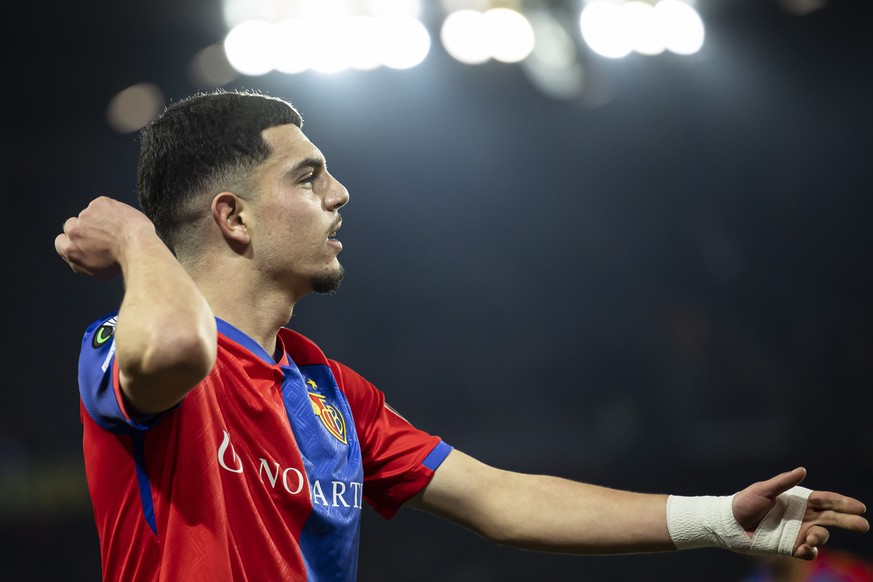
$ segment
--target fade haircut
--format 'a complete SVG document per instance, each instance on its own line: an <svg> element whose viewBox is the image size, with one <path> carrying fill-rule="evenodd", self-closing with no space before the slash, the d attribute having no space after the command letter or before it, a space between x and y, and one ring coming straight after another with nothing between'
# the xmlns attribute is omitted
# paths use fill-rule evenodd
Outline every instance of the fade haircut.
<svg viewBox="0 0 873 582"><path fill-rule="evenodd" d="M141 131L140 138L141 147L137 173L137 193L140 206L154 224L157 233L172 250L185 238L183 226L206 216L206 208L215 194L228 189L242 195L250 192L251 171L270 156L271 148L261 134L266 129L281 125L292 124L302 128L302 117L288 101L249 91L226 91L221 89L208 93L199 93L170 105Z"/></svg>

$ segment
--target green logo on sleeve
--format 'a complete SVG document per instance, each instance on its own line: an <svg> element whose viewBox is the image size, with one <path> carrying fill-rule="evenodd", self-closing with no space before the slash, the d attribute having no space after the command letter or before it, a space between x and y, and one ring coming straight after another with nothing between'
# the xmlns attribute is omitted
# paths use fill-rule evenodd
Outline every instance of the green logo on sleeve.
<svg viewBox="0 0 873 582"><path fill-rule="evenodd" d="M116 316L103 323L97 330L93 336L92 341L92 346L94 349L98 349L103 346L113 338L117 322Z"/></svg>

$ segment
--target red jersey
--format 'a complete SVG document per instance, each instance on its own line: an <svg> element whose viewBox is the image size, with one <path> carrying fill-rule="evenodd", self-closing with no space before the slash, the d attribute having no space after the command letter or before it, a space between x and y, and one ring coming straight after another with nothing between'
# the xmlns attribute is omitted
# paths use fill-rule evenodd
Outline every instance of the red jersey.
<svg viewBox="0 0 873 582"><path fill-rule="evenodd" d="M439 438L417 429L386 406L383 393L348 367L327 358L313 342L289 329L281 329L278 338L281 357L277 363L253 339L218 319L218 356L211 373L174 408L157 416L139 417L127 413L121 396L114 354L115 313L92 324L84 334L79 370L85 468L100 542L104 580L123 581L219 581L355 580L361 509L364 501L388 519L426 484L452 448Z"/></svg>

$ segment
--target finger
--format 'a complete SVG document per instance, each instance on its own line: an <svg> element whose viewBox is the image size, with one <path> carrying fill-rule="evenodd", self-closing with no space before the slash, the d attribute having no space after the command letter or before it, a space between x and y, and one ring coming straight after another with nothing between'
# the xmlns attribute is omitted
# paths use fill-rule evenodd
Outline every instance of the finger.
<svg viewBox="0 0 873 582"><path fill-rule="evenodd" d="M866 506L860 501L854 498L828 491L813 491L808 500L809 506L815 509L828 510L833 510L844 513L856 515L863 515L866 511Z"/></svg>
<svg viewBox="0 0 873 582"><path fill-rule="evenodd" d="M805 544L816 548L825 545L829 539L829 531L824 527L815 525L810 527L806 534L805 540Z"/></svg>
<svg viewBox="0 0 873 582"><path fill-rule="evenodd" d="M814 560L818 554L818 548L810 546L807 544L801 544L794 553L794 557L797 558L808 561Z"/></svg>
<svg viewBox="0 0 873 582"><path fill-rule="evenodd" d="M66 254L65 249L69 243L69 239L66 234L59 234L55 239L54 244L56 253L66 260Z"/></svg>
<svg viewBox="0 0 873 582"><path fill-rule="evenodd" d="M72 244L66 234L59 234L55 240L55 249L57 253L68 265L74 273L78 274L90 276L94 274L89 270L78 264L69 256L68 251Z"/></svg>
<svg viewBox="0 0 873 582"><path fill-rule="evenodd" d="M831 510L826 510L811 515L808 513L804 520L813 524L828 527L836 527L847 530L862 533L869 531L869 522L862 516Z"/></svg>
<svg viewBox="0 0 873 582"><path fill-rule="evenodd" d="M70 217L65 221L63 225L63 229L64 233L70 232L69 231L72 223L79 219L77 218L79 217Z"/></svg>
<svg viewBox="0 0 873 582"><path fill-rule="evenodd" d="M806 469L801 466L790 471L782 473L760 483L761 488L760 492L768 497L774 498L785 491L799 484L805 478L807 473Z"/></svg>

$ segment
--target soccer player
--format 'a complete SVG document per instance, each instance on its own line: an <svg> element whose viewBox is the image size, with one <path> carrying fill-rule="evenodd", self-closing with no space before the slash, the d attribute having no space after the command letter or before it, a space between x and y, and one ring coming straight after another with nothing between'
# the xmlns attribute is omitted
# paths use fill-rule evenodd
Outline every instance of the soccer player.
<svg viewBox="0 0 873 582"><path fill-rule="evenodd" d="M218 91L191 96L170 106L143 131L137 185L141 211L111 198L99 197L66 223L54 246L73 271L103 279L121 275L125 287L120 307L89 325L82 340L79 371L85 467L99 537L104 580L317 580L346 581L355 579L361 509L365 502L388 519L404 504L444 517L499 543L538 550L597 554L661 551L710 546L757 554L776 554L811 560L827 539L829 526L860 532L869 528L861 501L839 494L800 487L807 471L800 467L751 485L732 496L683 497L622 491L553 477L503 471L476 460L435 436L415 428L386 404L383 393L355 371L325 355L312 341L286 327L301 296L335 290L343 277L338 236L348 191L329 171L323 155L301 130L302 118L289 102L257 93Z"/></svg>

